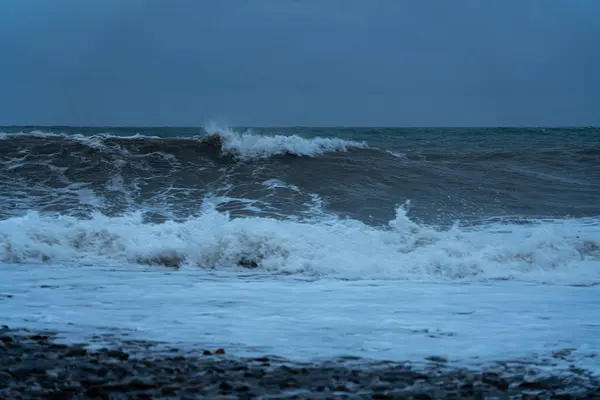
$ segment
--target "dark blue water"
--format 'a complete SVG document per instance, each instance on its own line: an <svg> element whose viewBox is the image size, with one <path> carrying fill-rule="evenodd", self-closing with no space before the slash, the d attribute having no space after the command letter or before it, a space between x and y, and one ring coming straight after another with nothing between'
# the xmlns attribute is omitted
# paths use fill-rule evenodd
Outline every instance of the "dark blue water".
<svg viewBox="0 0 600 400"><path fill-rule="evenodd" d="M291 215L306 215L316 198L328 212L361 220L370 224L379 224L392 219L395 206L410 200L412 217L427 223L446 224L458 220L469 223L496 218L516 220L544 217L568 217L600 216L600 129L455 129L339 128L268 128L209 130L198 128L150 128L4 127L0 136L0 218L21 215L29 210L82 215L98 212L112 216L140 208L150 219L182 218L200 213L200 200L209 195L222 198L219 207L236 215L266 215L285 218Z"/></svg>

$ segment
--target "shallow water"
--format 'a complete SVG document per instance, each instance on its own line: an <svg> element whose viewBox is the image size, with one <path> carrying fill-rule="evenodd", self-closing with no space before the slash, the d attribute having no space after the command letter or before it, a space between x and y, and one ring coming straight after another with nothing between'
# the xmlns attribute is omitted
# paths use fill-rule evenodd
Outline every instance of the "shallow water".
<svg viewBox="0 0 600 400"><path fill-rule="evenodd" d="M14 295L0 300L0 314L6 324L17 327L58 329L67 340L83 340L100 333L127 334L129 338L163 341L188 347L225 347L231 353L238 355L273 354L300 361L351 355L369 359L418 360L434 355L445 357L460 364L517 359L537 359L549 356L552 352L570 348L576 350L571 357L577 366L599 370L600 328L600 287L578 287L505 281L451 283L371 280L343 281L326 279L309 281L290 278L253 277L189 270L166 272L160 268L141 269L135 266L108 267L41 265L32 266L4 265L0 268L0 293Z"/></svg>

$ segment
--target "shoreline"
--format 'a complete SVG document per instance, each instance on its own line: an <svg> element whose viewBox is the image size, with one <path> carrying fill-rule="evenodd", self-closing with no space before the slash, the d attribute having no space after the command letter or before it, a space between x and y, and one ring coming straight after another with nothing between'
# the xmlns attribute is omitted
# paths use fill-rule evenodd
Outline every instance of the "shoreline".
<svg viewBox="0 0 600 400"><path fill-rule="evenodd" d="M54 332L14 329L2 326L0 330L0 399L32 399L97 398L186 399L209 398L236 399L273 398L306 399L344 398L349 399L460 399L465 398L498 399L600 399L600 379L575 368L569 376L561 374L531 376L533 363L508 363L484 370L475 370L447 365L444 359L432 357L427 364L420 366L405 362L362 362L357 358L336 359L327 362L299 363L271 356L244 358L230 356L225 349L213 349L190 353L173 348L161 352L151 349L158 343L147 341L121 341L121 345L95 349L87 348L93 343L77 344L57 343Z"/></svg>

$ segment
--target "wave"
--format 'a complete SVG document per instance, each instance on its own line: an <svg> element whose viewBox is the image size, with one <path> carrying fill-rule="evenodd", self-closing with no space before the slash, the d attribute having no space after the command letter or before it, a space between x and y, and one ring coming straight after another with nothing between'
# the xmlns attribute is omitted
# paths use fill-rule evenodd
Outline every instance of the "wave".
<svg viewBox="0 0 600 400"><path fill-rule="evenodd" d="M106 133L87 136L79 134L65 134L39 131L12 133L4 133L0 135L1 140L17 140L17 145L24 146L40 145L39 139L46 139L45 144L51 145L54 140L56 144L73 146L73 150L78 150L82 146L107 151L114 150L116 145L124 150L146 153L154 151L166 151L177 155L179 146L181 151L189 150L190 146L201 153L216 153L221 156L228 156L240 161L248 161L284 155L315 157L330 152L345 152L351 149L359 149L368 147L366 143L338 138L328 138L318 137L306 138L296 135L263 135L254 133L250 131L239 132L228 128L212 128L206 127L204 135L180 137L167 137L149 136L137 134L129 136L118 136ZM36 143L27 139L37 139Z"/></svg>
<svg viewBox="0 0 600 400"><path fill-rule="evenodd" d="M509 149L497 148L492 145L484 146L478 142L470 146L435 150L418 146L405 146L401 148L372 145L363 140L350 140L337 137L305 137L294 134L261 134L251 130L239 131L226 127L209 125L195 135L171 136L160 136L143 134L117 135L107 132L88 135L73 133L62 133L34 130L27 132L0 132L0 140L8 141L16 140L19 146L30 146L37 143L29 139L46 139L48 145L54 141L62 145L72 145L76 151L82 146L91 148L109 150L119 147L132 152L146 154L153 151L171 152L176 157L178 152L192 149L200 154L215 154L241 161L249 161L287 155L305 157L317 157L328 153L345 152L353 150L375 151L382 155L389 155L400 159L439 162L472 163L514 161L532 162L541 161L555 162L559 159L575 162L596 162L600 151L600 147L592 143L558 147L554 146L524 149L519 147ZM377 142L377 134L372 137Z"/></svg>
<svg viewBox="0 0 600 400"><path fill-rule="evenodd" d="M56 263L99 264L132 263L173 267L233 270L250 269L271 274L296 274L309 276L348 279L468 279L476 278L521 279L550 282L600 282L600 226L597 221L572 220L539 221L529 224L495 223L470 229L457 226L444 230L417 224L408 217L406 206L396 208L396 217L385 226L373 227L356 220L328 215L308 221L283 220L261 217L231 218L227 212L220 212L207 200L202 215L178 222L171 220L160 223L146 223L141 212L112 218L96 212L92 218L83 219L70 216L49 216L34 212L0 221L0 261L4 263Z"/></svg>
<svg viewBox="0 0 600 400"><path fill-rule="evenodd" d="M250 130L240 131L219 127L206 127L203 135L191 130L159 129L136 132L132 128L103 133L76 128L65 134L40 131L6 133L0 149L0 218L18 216L29 210L87 215L94 210L112 217L126 212L152 209L168 220L196 214L198 204L207 194L254 203L263 211L245 209L241 214L258 216L266 214L287 216L304 212L306 205L315 195L326 203L328 210L377 225L392 218L395 202L411 199L415 202L414 215L421 221L446 225L456 219L483 218L492 215L519 215L527 217L586 217L599 215L600 164L595 154L597 142L580 138L566 144L558 143L559 134L551 144L535 138L525 146L519 146L509 141L499 142L496 135L460 137L462 141L448 143L444 132L411 138L374 131L368 133L343 130L300 130L302 137L290 131L256 132ZM284 186L262 184L274 180L282 182ZM311 137L316 132L324 136Z"/></svg>
<svg viewBox="0 0 600 400"><path fill-rule="evenodd" d="M359 142L346 140L338 138L304 138L297 135L277 135L267 136L254 134L250 132L241 133L230 129L216 128L206 128L208 136L203 139L204 143L209 143L219 148L222 154L229 155L244 161L266 158L279 155L289 155L314 157L329 152L347 151L353 148L367 148L366 142Z"/></svg>

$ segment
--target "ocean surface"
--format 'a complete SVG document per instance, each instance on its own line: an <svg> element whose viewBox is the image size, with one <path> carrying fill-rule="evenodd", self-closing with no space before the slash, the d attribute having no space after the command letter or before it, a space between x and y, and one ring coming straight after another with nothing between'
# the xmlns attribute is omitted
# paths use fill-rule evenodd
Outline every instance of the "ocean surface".
<svg viewBox="0 0 600 400"><path fill-rule="evenodd" d="M181 346L226 347L232 354L275 354L299 361L351 355L368 359L419 360L432 355L447 357L451 362L472 364L521 359L560 369L543 361L554 352L565 351L564 366L575 365L600 373L600 129L486 129L232 128L214 126L203 128L142 128L0 127L0 323L15 327L59 329L65 340L80 340L107 333L126 337L164 341Z"/></svg>

